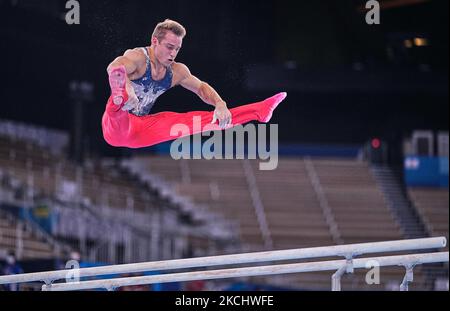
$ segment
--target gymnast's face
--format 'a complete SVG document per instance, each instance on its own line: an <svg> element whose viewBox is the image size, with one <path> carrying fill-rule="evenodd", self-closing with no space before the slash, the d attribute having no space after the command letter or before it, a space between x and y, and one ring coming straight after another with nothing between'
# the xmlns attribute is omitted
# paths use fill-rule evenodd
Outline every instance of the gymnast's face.
<svg viewBox="0 0 450 311"><path fill-rule="evenodd" d="M152 38L152 43L154 47L154 52L155 56L160 63L166 67L169 67L174 62L177 55L182 45L182 38L176 35L172 31L168 31L163 39L160 41L155 37Z"/></svg>

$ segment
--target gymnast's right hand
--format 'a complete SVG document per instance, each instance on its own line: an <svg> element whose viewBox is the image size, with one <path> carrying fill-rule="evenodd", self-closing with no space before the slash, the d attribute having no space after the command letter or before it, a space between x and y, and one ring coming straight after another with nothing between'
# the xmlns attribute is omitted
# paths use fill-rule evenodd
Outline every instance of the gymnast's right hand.
<svg viewBox="0 0 450 311"><path fill-rule="evenodd" d="M134 89L131 85L129 81L127 81L126 86L126 90L128 97L128 99L124 106L122 108L123 111L128 111L134 108L139 102L139 101L135 93Z"/></svg>

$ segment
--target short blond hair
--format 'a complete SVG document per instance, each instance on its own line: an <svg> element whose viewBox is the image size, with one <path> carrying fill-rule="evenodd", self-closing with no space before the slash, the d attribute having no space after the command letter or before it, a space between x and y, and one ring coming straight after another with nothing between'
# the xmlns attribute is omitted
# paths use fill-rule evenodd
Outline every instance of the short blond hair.
<svg viewBox="0 0 450 311"><path fill-rule="evenodd" d="M157 24L152 35L152 37L156 37L157 38L159 42L164 38L168 30L172 32L177 36L184 38L186 34L186 31L184 27L179 23L175 21L168 19L166 19L166 20Z"/></svg>

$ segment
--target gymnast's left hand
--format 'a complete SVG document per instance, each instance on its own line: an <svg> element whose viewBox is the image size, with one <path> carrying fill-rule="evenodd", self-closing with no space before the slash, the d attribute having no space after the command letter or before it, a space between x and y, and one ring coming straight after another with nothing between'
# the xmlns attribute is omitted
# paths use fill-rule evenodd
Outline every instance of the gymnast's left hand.
<svg viewBox="0 0 450 311"><path fill-rule="evenodd" d="M220 102L216 104L213 117L212 124L215 124L218 119L219 123L219 127L222 129L225 129L231 126L232 119L232 115L230 111L227 107L225 102Z"/></svg>

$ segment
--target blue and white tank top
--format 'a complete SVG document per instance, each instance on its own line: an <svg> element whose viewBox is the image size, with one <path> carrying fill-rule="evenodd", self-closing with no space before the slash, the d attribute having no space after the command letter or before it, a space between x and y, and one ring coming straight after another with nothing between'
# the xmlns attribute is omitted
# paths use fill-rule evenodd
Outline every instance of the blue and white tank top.
<svg viewBox="0 0 450 311"><path fill-rule="evenodd" d="M153 80L151 73L151 68L150 57L146 48L142 48L146 56L146 71L144 75L140 78L136 80L131 80L131 84L139 101L139 103L132 109L129 112L137 116L143 116L149 114L157 98L165 92L171 87L172 83L173 73L171 67L167 67L166 73L163 79L157 81Z"/></svg>

